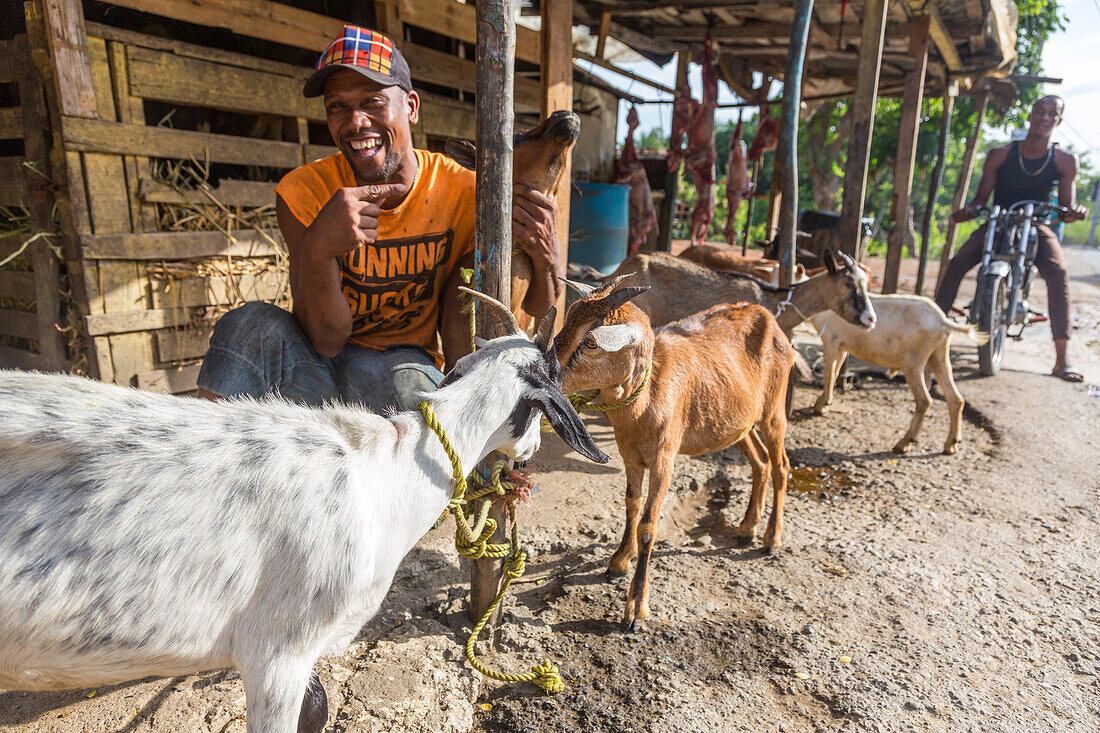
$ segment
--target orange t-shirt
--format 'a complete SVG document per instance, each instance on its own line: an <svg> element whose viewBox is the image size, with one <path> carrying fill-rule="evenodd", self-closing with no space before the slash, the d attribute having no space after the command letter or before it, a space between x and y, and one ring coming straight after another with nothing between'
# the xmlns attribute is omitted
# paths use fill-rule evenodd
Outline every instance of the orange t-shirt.
<svg viewBox="0 0 1100 733"><path fill-rule="evenodd" d="M428 350L441 368L444 362L435 338L442 288L460 257L474 249L475 175L443 154L415 149L419 168L417 179L401 204L380 214L377 241L371 245L364 245L341 256L342 290L354 317L350 342L377 351L399 345L416 345ZM341 152L290 171L274 189L301 223L308 227L338 188L357 186L352 170Z"/></svg>

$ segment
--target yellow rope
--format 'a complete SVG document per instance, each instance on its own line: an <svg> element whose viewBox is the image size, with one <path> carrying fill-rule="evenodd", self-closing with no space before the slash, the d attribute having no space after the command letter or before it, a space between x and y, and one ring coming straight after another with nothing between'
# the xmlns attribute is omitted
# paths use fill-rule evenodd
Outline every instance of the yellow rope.
<svg viewBox="0 0 1100 733"><path fill-rule="evenodd" d="M475 656L476 641L482 630L502 600L513 580L522 576L525 570L526 553L519 549L517 525L515 519L515 483L500 480L506 464L499 460L492 469L488 483L484 483L478 474L474 473L474 481L482 485L466 498L467 482L459 458L428 402L424 401L417 405L427 425L437 437L451 463L455 489L447 507L455 519L456 528L455 539L456 548L460 555L474 560L486 557L508 557L504 570L504 581L497 596L476 625L466 643L466 656L472 667L484 676L504 682L531 682L550 694L556 694L564 689L558 667L549 660L533 667L530 673L511 675L491 670L480 663ZM511 543L488 543L498 524L488 514L493 496L507 496L507 509L511 523ZM480 500L476 521L472 527L468 522L475 512L471 503Z"/></svg>
<svg viewBox="0 0 1100 733"><path fill-rule="evenodd" d="M582 410L605 412L630 405L638 399L647 386L651 371L651 366L646 369L640 385L628 396L620 402L608 404L591 402L596 396L588 396L578 393L568 394L568 400L578 412ZM542 417L542 432L554 432L547 419Z"/></svg>
<svg viewBox="0 0 1100 733"><path fill-rule="evenodd" d="M476 297L467 295L465 304L461 310L469 314L470 334L470 346L471 352L475 350L476 320ZM474 274L474 270L469 268L460 268L459 271L460 278L467 287L473 287L472 283Z"/></svg>

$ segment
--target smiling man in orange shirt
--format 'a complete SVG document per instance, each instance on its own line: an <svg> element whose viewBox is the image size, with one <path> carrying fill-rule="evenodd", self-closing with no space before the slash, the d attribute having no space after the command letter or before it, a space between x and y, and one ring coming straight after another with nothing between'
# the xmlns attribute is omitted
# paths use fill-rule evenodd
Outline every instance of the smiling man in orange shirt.
<svg viewBox="0 0 1100 733"><path fill-rule="evenodd" d="M208 397L278 393L292 400L316 404L329 400L358 402L373 410L414 408L419 393L433 389L442 378L442 359L436 340L441 294L458 261L474 247L474 173L441 154L412 148L411 126L419 121L420 98L412 87L408 64L389 38L371 30L349 25L322 55L304 89L305 97L323 96L328 126L340 152L289 172L275 188L277 219L289 250L293 315L267 303L250 303L225 315L217 325L199 377L200 394ZM539 317L560 295L560 257L554 200L531 188L515 186L513 213L513 241L530 254L536 270L526 307Z"/></svg>

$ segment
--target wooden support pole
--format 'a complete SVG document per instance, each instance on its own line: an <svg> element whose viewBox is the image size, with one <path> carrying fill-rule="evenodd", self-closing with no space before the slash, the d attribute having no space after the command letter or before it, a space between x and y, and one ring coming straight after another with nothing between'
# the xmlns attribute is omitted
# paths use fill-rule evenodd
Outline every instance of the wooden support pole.
<svg viewBox="0 0 1100 733"><path fill-rule="evenodd" d="M607 11L602 13L598 31L597 45L595 55L596 58L603 60L605 53L606 41L610 27L611 17L611 13Z"/></svg>
<svg viewBox="0 0 1100 733"><path fill-rule="evenodd" d="M853 119L846 163L839 234L839 247L857 259L861 254L861 222L865 197L871 138L874 121L884 35L886 0L867 0L863 11L859 58L851 114Z"/></svg>
<svg viewBox="0 0 1100 733"><path fill-rule="evenodd" d="M770 243L778 233L780 211L782 203L782 196L781 177L778 170L778 159L773 154L773 166L771 174L769 196L769 203L765 225L765 240Z"/></svg>
<svg viewBox="0 0 1100 733"><path fill-rule="evenodd" d="M78 0L42 0L42 7L46 28L46 35L54 72L53 78L61 115L94 118L97 113L96 100L93 87L82 5Z"/></svg>
<svg viewBox="0 0 1100 733"><path fill-rule="evenodd" d="M512 177L512 155L514 99L515 0L481 0L477 5L476 79L476 128L475 288L506 304L510 302ZM486 611L499 591L502 577L502 561L488 558L472 562L471 574L470 619L476 622ZM487 309L478 308L477 332L484 338L493 338L495 323ZM498 529L489 542L504 542L507 537L507 516L502 504L490 514L497 522ZM499 607L489 623L498 624L501 612Z"/></svg>
<svg viewBox="0 0 1100 733"><path fill-rule="evenodd" d="M675 208L680 170L679 165L676 170L668 171L665 176L664 184L665 196L661 203L660 209L658 213L658 230L657 251L671 251L672 230L675 216ZM677 53L676 88L681 88L687 78L691 56L689 51Z"/></svg>
<svg viewBox="0 0 1100 733"><path fill-rule="evenodd" d="M977 108L975 126L968 139L961 168L956 186L952 207L952 212L960 208L964 205L969 188L985 115L988 107L989 97L988 93L984 93L976 100ZM957 223L949 217L945 241L936 282L937 290L953 252L957 235Z"/></svg>
<svg viewBox="0 0 1100 733"><path fill-rule="evenodd" d="M750 235L755 201L757 197L755 187L759 179L761 165L759 157L753 164L752 180L753 182L753 190L746 203L746 218L742 233L742 238L741 255L745 256L747 252L748 240Z"/></svg>
<svg viewBox="0 0 1100 733"><path fill-rule="evenodd" d="M77 0L65 0L53 4L48 14L41 0L29 0L24 5L29 67L28 71L39 90L45 94L49 128L56 141L61 129L63 106L59 97L62 88L68 89L72 110L82 116L95 116L97 110L81 2ZM80 153L67 153L60 144L49 145L50 163L48 174L53 188L71 298L82 323L88 312L90 300L98 297L97 281L87 273L81 249L81 235L90 230ZM91 340L85 338L84 345L91 376L106 379L112 376L103 369ZM57 79L59 65L66 62L81 65L82 69L69 69L64 82ZM55 47L62 53L60 58L52 54ZM69 353L69 359L76 359L78 355Z"/></svg>
<svg viewBox="0 0 1100 733"><path fill-rule="evenodd" d="M572 110L573 102L572 30L573 0L543 0L541 10L542 15L541 32L541 114L544 119L556 110ZM565 170L555 194L558 213L557 227L560 244L561 264L564 271L568 263L569 228L571 181L571 152L564 164ZM563 319L565 311L565 292L564 287L559 300L559 319Z"/></svg>
<svg viewBox="0 0 1100 733"><path fill-rule="evenodd" d="M912 22L908 50L915 60L915 67L906 74L903 96L897 153L895 158L891 218L896 224L889 236L882 292L888 294L896 292L902 254L908 228L907 224L916 148L920 122L928 54L930 15L917 15Z"/></svg>
<svg viewBox="0 0 1100 733"><path fill-rule="evenodd" d="M783 198L780 209L779 224L780 284L786 286L792 283L796 259L795 254L796 224L798 204L798 179L797 146L801 90L806 48L813 9L813 0L797 0L784 80L784 91L781 126L775 162L780 169Z"/></svg>
<svg viewBox="0 0 1100 733"><path fill-rule="evenodd" d="M941 186L946 162L948 137L949 138L954 102L958 89L956 85L949 84L943 99L942 119L937 151L937 160L930 180L926 205L923 217L921 231L920 258L914 293L922 296L931 242L931 223L935 208L935 202Z"/></svg>
<svg viewBox="0 0 1100 733"><path fill-rule="evenodd" d="M53 217L54 201L50 154L51 130L49 112L46 105L45 82L32 62L25 37L19 45L19 51L22 62L17 72L24 141L24 160L36 167L21 166L20 177L24 182L26 194L23 203L30 215L31 231L55 233ZM57 326L62 323L60 264L44 239L33 244L27 255L33 271L36 330L35 337L42 360L41 369L62 370L66 365L64 342Z"/></svg>

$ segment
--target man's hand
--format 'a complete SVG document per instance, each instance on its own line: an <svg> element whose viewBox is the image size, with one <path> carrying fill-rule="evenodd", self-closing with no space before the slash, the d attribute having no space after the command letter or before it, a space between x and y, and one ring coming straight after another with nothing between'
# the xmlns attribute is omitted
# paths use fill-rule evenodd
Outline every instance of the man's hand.
<svg viewBox="0 0 1100 733"><path fill-rule="evenodd" d="M378 202L387 198L403 194L407 188L404 183L392 184L380 184L341 188L334 193L305 232L309 255L316 258L337 258L363 244L372 244L377 240L378 218L382 210Z"/></svg>
<svg viewBox="0 0 1100 733"><path fill-rule="evenodd" d="M513 189L512 232L513 244L521 247L531 258L535 268L540 271L551 269L560 263L560 244L557 231L557 209L556 200L531 187L521 184L516 184Z"/></svg>
<svg viewBox="0 0 1100 733"><path fill-rule="evenodd" d="M959 223L969 221L975 218L977 215L978 208L972 204L954 211L951 216L952 220Z"/></svg>
<svg viewBox="0 0 1100 733"><path fill-rule="evenodd" d="M1062 213L1058 216L1065 222L1070 223L1083 220L1088 216L1088 210L1084 205L1078 204L1074 204L1072 207L1066 207L1070 210L1066 213Z"/></svg>

